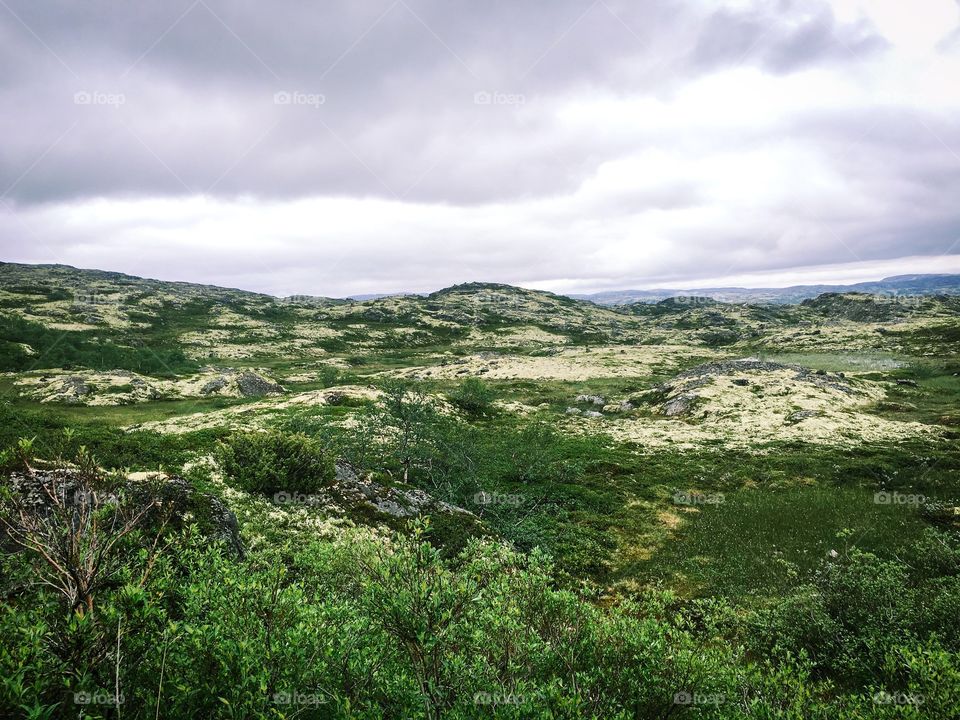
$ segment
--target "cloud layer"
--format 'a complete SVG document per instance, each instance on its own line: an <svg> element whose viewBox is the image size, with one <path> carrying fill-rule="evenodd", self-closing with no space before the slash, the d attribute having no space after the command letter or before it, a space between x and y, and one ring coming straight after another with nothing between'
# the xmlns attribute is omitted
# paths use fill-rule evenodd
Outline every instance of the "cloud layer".
<svg viewBox="0 0 960 720"><path fill-rule="evenodd" d="M676 283L814 266L883 263L899 257L926 256L935 272L960 238L960 124L960 9L950 0L929 0L922 11L884 0L731 2L711 4L680 0L516 3L411 1L252 4L210 0L122 4L4 0L0 5L0 245L5 259L73 264L241 286L273 292L330 294L427 289L473 278L570 290Z"/></svg>

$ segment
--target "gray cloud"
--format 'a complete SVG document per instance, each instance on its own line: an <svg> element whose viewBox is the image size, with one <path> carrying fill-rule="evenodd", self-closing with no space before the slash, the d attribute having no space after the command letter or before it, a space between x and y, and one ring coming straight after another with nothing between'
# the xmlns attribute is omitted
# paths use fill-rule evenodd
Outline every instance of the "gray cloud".
<svg viewBox="0 0 960 720"><path fill-rule="evenodd" d="M0 159L0 188L8 188L40 155L47 154L9 193L18 202L32 202L118 194L163 195L199 192L285 197L338 193L468 203L573 190L601 164L624 150L597 138L571 140L555 127L552 115L557 99L606 92L659 92L736 61L782 71L819 62L842 62L849 42L857 51L880 43L861 27L839 26L825 4L809 19L804 9L781 3L748 13L717 12L705 18L700 8L675 0L646 3L562 1L547 6L531 3L417 2L325 3L322 9L301 2L273 3L269 11L223 0L137 3L37 3L21 0L1 9L7 60L0 100L5 108L0 127L6 141ZM123 104L75 105L75 93L122 94ZM475 105L475 94L482 91L522 97L523 103ZM306 104L275 105L275 92L303 92ZM323 96L324 103L309 104L309 95Z"/></svg>
<svg viewBox="0 0 960 720"><path fill-rule="evenodd" d="M738 11L722 8L715 11L704 24L693 55L694 65L714 68L720 65L756 62L775 73L784 73L798 70L813 64L856 59L884 49L888 45L865 21L850 25L839 24L828 6L782 0Z"/></svg>
<svg viewBox="0 0 960 720"><path fill-rule="evenodd" d="M0 248L10 260L58 261L283 292L343 293L426 288L472 279L596 287L891 258L945 252L960 234L955 198L960 170L960 129L955 124L956 94L934 101L902 86L896 49L867 18L841 18L828 3L763 0L704 4L688 0L558 0L546 3L409 0L312 4L285 0L264 7L224 0L151 0L137 3L7 0L0 14ZM944 59L955 51L956 29L938 45Z"/></svg>

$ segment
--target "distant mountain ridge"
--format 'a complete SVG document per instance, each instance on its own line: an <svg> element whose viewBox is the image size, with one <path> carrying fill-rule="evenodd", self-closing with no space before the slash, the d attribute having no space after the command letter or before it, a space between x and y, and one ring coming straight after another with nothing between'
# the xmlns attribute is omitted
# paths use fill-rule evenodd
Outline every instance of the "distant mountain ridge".
<svg viewBox="0 0 960 720"><path fill-rule="evenodd" d="M590 302L605 306L627 305L639 302L654 303L674 297L688 298L705 298L728 303L796 304L823 294L855 292L890 295L960 295L960 274L907 274L888 277L881 280L845 285L800 285L781 288L753 288L731 287L644 290L638 289L613 290L590 294L567 294L532 290L500 283L470 282L454 285L431 292L398 292L361 294L340 298L308 294L299 294L279 298L265 293L206 284L143 278L119 272L77 268L61 264L25 264L0 261L0 287L43 276L62 288L89 288L98 283L154 290L164 290L187 297L256 298L261 302L267 301L312 306L324 306L371 302L390 299L425 299L472 292L487 292L500 293L523 292Z"/></svg>
<svg viewBox="0 0 960 720"><path fill-rule="evenodd" d="M828 293L860 292L874 294L909 295L960 294L960 274L908 274L888 277L878 281L871 281L845 285L799 285L781 288L754 288L728 287L642 290L634 289L607 291L590 294L571 294L570 297L605 305L624 305L639 302L651 303L678 296L693 296L708 297L721 302L754 302L784 304L793 304Z"/></svg>

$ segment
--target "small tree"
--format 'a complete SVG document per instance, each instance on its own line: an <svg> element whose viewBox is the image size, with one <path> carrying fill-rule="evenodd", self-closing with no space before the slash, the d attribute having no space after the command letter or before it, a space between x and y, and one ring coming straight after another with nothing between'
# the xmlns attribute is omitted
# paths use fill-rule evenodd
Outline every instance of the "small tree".
<svg viewBox="0 0 960 720"><path fill-rule="evenodd" d="M482 417L491 413L492 405L495 395L489 386L478 378L471 377L463 381L460 385L450 396L450 401L462 411L473 417Z"/></svg>
<svg viewBox="0 0 960 720"><path fill-rule="evenodd" d="M403 481L408 482L412 467L420 463L428 463L433 456L431 440L437 418L437 414L426 394L405 382L399 381L390 381L383 386L382 410L378 413L377 421L386 434L390 452L400 464L403 470Z"/></svg>
<svg viewBox="0 0 960 720"><path fill-rule="evenodd" d="M444 716L454 702L457 688L450 682L457 648L462 647L468 635L464 629L482 593L482 586L472 578L452 572L444 566L438 551L424 540L429 526L426 520L411 525L411 538L396 534L392 545L367 546L354 555L363 589L361 600L377 623L406 652L419 688L426 718L436 720Z"/></svg>
<svg viewBox="0 0 960 720"><path fill-rule="evenodd" d="M93 614L96 594L112 582L125 565L119 549L121 541L143 525L160 504L152 493L138 494L118 485L101 473L93 457L82 446L77 454L76 469L39 472L32 469L22 441L18 452L24 472L11 474L0 494L0 527L12 542L29 552L36 561L36 572L41 582L57 591L77 615ZM164 517L153 541L141 582L145 583L156 556L159 538L166 523Z"/></svg>

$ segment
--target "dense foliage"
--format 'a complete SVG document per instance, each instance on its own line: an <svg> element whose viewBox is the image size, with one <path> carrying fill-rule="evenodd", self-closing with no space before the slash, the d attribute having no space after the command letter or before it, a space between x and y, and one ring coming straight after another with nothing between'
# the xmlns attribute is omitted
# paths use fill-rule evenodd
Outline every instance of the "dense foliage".
<svg viewBox="0 0 960 720"><path fill-rule="evenodd" d="M743 604L724 599L683 600L668 592L649 589L608 601L569 589L570 568L560 571L539 549L524 553L493 540L473 540L459 553L444 552L429 522L415 523L388 537L358 529L330 541L306 534L256 545L242 558L209 540L197 525L119 525L108 520L125 506L109 502L80 525L62 524L77 548L102 546L116 527L126 530L112 543L109 565L79 606L36 578L50 565L40 546L3 554L0 667L0 707L11 717L83 717L438 718L508 717L581 718L773 718L956 717L960 702L958 611L960 607L960 545L954 532L930 529L887 559L862 551L848 535L836 539L842 550L817 563L815 573L772 602ZM459 439L484 470L484 483L563 483L572 457L585 450L533 425L510 433L478 433L424 409L409 388L396 388L393 403L373 412L399 471L409 458L410 479L430 479L431 454ZM255 494L329 481L334 468L319 439L276 431L231 435L216 448L228 481ZM33 443L21 441L7 466L29 470ZM270 533L270 517L250 519L246 534ZM499 526L506 530L518 516L505 511ZM82 449L80 467L96 468ZM209 490L209 476L190 475ZM432 457L450 463L456 453Z"/></svg>
<svg viewBox="0 0 960 720"><path fill-rule="evenodd" d="M270 495L280 492L310 492L320 489L335 476L334 462L318 443L303 435L274 432L236 434L231 436L216 446L216 456L228 481L233 486L246 492Z"/></svg>
<svg viewBox="0 0 960 720"><path fill-rule="evenodd" d="M195 370L200 365L187 359L182 349L154 341L146 342L128 339L123 343L102 333L84 332L64 333L14 315L0 314L0 371L23 371L39 367L68 369L82 367L105 370L122 369L159 376L171 375L176 372Z"/></svg>
<svg viewBox="0 0 960 720"><path fill-rule="evenodd" d="M955 628L940 625L951 608L938 607L918 618L923 602L891 598L890 581L908 567L893 564L877 579L875 559L856 552L824 567L824 586L798 589L776 610L738 614L720 602L683 604L668 593L646 593L603 609L553 585L550 563L538 554L523 556L493 542L476 542L448 561L423 539L423 526L387 541L359 532L335 543L320 541L258 553L244 560L233 559L189 532L172 538L174 545L155 565L147 583L139 585L145 557L130 543L124 572L98 597L97 612L78 616L47 590L32 583L25 556L7 556L3 576L7 597L0 619L5 644L0 652L0 702L8 713L34 717L117 717L113 699L121 698L122 717L335 717L437 718L442 717L749 718L955 717L960 697ZM956 573L956 548L932 534L927 545L913 549L913 559L927 562L927 572ZM938 582L955 586L944 595L946 603L957 603L956 575L937 574ZM901 630L910 624L932 633L924 637Z"/></svg>

